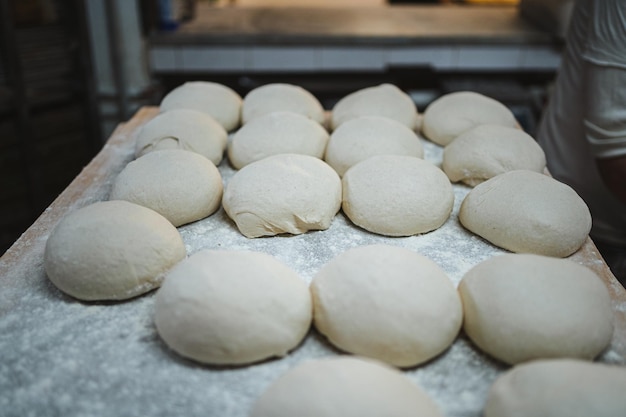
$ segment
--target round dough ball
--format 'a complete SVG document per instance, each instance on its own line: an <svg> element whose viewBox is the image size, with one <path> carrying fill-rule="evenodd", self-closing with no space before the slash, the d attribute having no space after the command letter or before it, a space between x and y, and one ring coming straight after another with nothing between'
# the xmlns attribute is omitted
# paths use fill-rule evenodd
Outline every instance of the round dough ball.
<svg viewBox="0 0 626 417"><path fill-rule="evenodd" d="M108 201L95 203L72 212L65 216L52 231L46 243L44 257L44 267L47 275L57 288L73 297L83 300L123 300L145 293L159 286L164 273L186 256L186 250L182 239L175 227L159 214L147 208L124 201Z"/></svg>
<svg viewBox="0 0 626 417"><path fill-rule="evenodd" d="M585 359L593 359L609 345L613 332L611 300L607 289L601 280L589 269L566 259L561 259L529 254L505 254L483 261L466 273L458 287L464 308L464 331L476 345L489 354L509 364L541 358L569 357Z"/></svg>
<svg viewBox="0 0 626 417"><path fill-rule="evenodd" d="M337 102L332 111L332 128L335 129L345 122L352 119L363 116L377 116L386 117L397 121L412 130L416 128L418 116L418 112L415 104L411 97L395 86L390 84L381 84L381 85L369 87L359 90L347 95Z"/></svg>
<svg viewBox="0 0 626 417"><path fill-rule="evenodd" d="M542 360L516 366L499 377L492 386L489 392L483 415L485 417L533 417L537 416L564 417L624 417L626 408L626 369L620 366L567 359L558 360Z"/></svg>
<svg viewBox="0 0 626 417"><path fill-rule="evenodd" d="M277 111L289 111L303 115L323 125L325 121L325 115L323 107L316 97L304 88L295 85L282 83L274 83L261 86L252 90L244 97L242 111L242 120L244 124L257 117Z"/></svg>
<svg viewBox="0 0 626 417"><path fill-rule="evenodd" d="M331 343L344 351L377 359L399 367L415 366L437 356L452 344L461 328L462 320L462 306L456 289L443 270L429 259L407 249L386 245L370 245L351 249L334 258L316 274L311 284L314 306L314 323L317 329L329 339Z"/></svg>
<svg viewBox="0 0 626 417"><path fill-rule="evenodd" d="M444 417L433 400L418 386L397 370L371 360L345 356L308 360L280 376L257 400L253 406L250 417L374 417L384 416L405 417Z"/></svg>
<svg viewBox="0 0 626 417"><path fill-rule="evenodd" d="M467 131L459 136L444 149L442 168L452 182L460 182L473 186L502 173L514 170L528 170L543 173L546 166L546 160L544 152L535 139L520 129L495 125L479 125Z"/></svg>
<svg viewBox="0 0 626 417"><path fill-rule="evenodd" d="M272 155L288 153L308 155L322 159L329 137L328 132L318 123L300 114L291 112L279 111L260 116L247 123L236 132L228 147L228 154L230 162L236 169L240 169L245 165Z"/></svg>
<svg viewBox="0 0 626 417"><path fill-rule="evenodd" d="M242 98L235 91L228 87L218 83L202 81L191 81L183 84L170 91L162 100L160 104L161 111L165 112L174 109L194 109L202 112L207 113L211 116L228 131L233 130L239 126L241 117Z"/></svg>
<svg viewBox="0 0 626 417"><path fill-rule="evenodd" d="M342 210L353 223L371 232L389 236L407 236L429 232L443 225L449 217L453 207L454 195L449 179L442 171L430 162L415 157L392 155L381 155L371 157L355 165L346 172L342 180L343 192Z"/></svg>
<svg viewBox="0 0 626 417"><path fill-rule="evenodd" d="M283 233L300 234L310 230L324 230L329 227L341 204L341 180L331 167L319 159L308 155L282 154L268 157L245 166L232 177L225 190L222 203L227 214L236 224L241 233L247 237L271 236Z"/></svg>
<svg viewBox="0 0 626 417"><path fill-rule="evenodd" d="M171 222L174 226L178 226L208 217L219 208L222 196L223 188L221 175L213 163L201 155L183 150L169 150L149 153L128 164L120 173L114 182L110 196L110 200L125 200L154 210Z"/></svg>
<svg viewBox="0 0 626 417"><path fill-rule="evenodd" d="M251 363L275 356L283 356L298 345L307 333L312 320L312 306L310 293L306 284L295 272L268 254L257 252L222 250L203 250L192 255L169 272L157 294L155 304L155 322L158 333L168 346L180 355L205 363L222 365Z"/></svg>
<svg viewBox="0 0 626 417"><path fill-rule="evenodd" d="M178 109L159 114L145 124L139 131L136 142L135 156L139 157L153 151L161 150L182 149L197 153L207 158L217 165L221 162L227 142L227 133L222 126L206 113L188 109Z"/></svg>
<svg viewBox="0 0 626 417"><path fill-rule="evenodd" d="M566 257L577 251L584 243L591 228L591 216L587 205L572 188L546 175L526 170L517 170L501 174L478 185L469 192L462 203L459 214L459 220L464 227L495 245L514 252L532 253L557 257Z"/></svg>
<svg viewBox="0 0 626 417"><path fill-rule="evenodd" d="M513 114L508 108L498 101L478 93L465 91L443 95L428 105L423 114L422 131L427 138L439 145L446 146L463 133L476 126L483 124L492 124L516 128L518 124Z"/></svg>
<svg viewBox="0 0 626 417"><path fill-rule="evenodd" d="M326 149L325 158L326 162L336 170L341 177L353 165L375 155L404 155L422 158L424 153L421 141L413 131L395 120L379 116L365 116L353 119L344 123L332 133Z"/></svg>

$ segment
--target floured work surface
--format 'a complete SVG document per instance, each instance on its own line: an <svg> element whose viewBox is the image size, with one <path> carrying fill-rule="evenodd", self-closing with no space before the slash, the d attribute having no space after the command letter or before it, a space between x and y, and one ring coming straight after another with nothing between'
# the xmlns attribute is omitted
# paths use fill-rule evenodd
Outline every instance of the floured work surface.
<svg viewBox="0 0 626 417"><path fill-rule="evenodd" d="M253 402L269 384L284 372L304 360L340 354L313 329L302 344L286 357L243 367L219 367L203 366L182 358L170 351L157 335L153 320L154 292L125 302L87 303L76 301L58 291L46 278L43 268L44 245L52 228L65 213L96 201L107 199L114 178L133 157L135 129L157 113L156 108L144 108L130 121L118 128L102 151L0 260L0 415L5 416L154 416L247 416ZM440 229L424 235L401 238L390 238L369 233L354 226L340 212L327 231L309 232L303 235L248 239L241 235L222 210L207 219L179 228L190 255L201 249L246 249L267 252L294 269L308 282L327 261L351 247L376 243L402 246L429 257L445 270L454 283L458 284L465 272L478 263L504 251L467 232L457 220L458 209L469 188L454 184L455 204L452 215ZM451 348L427 364L403 372L425 389L448 417L479 417L490 385L506 367L484 355L461 333ZM585 245L572 259L593 269L607 283L614 303L616 328L612 344L599 360L614 363L626 363L626 290L615 280L589 239ZM424 140L425 159L440 163L442 148ZM226 183L235 171L223 160L220 169Z"/></svg>

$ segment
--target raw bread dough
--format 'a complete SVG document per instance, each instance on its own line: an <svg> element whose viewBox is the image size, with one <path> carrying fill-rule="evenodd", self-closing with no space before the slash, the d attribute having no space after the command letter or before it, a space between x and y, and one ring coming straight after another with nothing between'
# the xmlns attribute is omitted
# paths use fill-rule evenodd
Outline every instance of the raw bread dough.
<svg viewBox="0 0 626 417"><path fill-rule="evenodd" d="M469 192L462 203L459 214L459 219L463 226L497 246L515 252L533 253L558 257L566 257L578 250L586 240L591 227L591 216L587 205L572 188L546 175L526 170L517 170L501 174L480 184Z"/></svg>
<svg viewBox="0 0 626 417"><path fill-rule="evenodd" d="M165 112L170 110L183 108L196 110L207 113L211 116L228 131L233 130L239 126L241 117L242 98L235 91L224 85L212 82L202 81L191 81L185 83L169 92L163 99L160 104L161 111Z"/></svg>
<svg viewBox="0 0 626 417"><path fill-rule="evenodd" d="M159 114L142 126L137 136L135 156L139 157L149 152L158 150L181 149L191 151L203 155L217 165L221 162L227 142L227 133L222 126L207 114L192 109L178 109Z"/></svg>
<svg viewBox="0 0 626 417"><path fill-rule="evenodd" d="M155 323L159 334L168 346L181 355L205 363L225 365L250 363L276 356L283 356L298 345L308 332L312 317L312 304L308 287L298 274L268 254L257 252L222 250L203 250L192 255L169 272L157 294L155 304Z"/></svg>
<svg viewBox="0 0 626 417"><path fill-rule="evenodd" d="M49 279L62 291L80 300L123 300L145 293L159 286L164 273L186 256L186 250L180 234L165 218L150 209L124 201L98 202L71 212L58 223L51 233L46 243L44 257L44 268Z"/></svg>
<svg viewBox="0 0 626 417"><path fill-rule="evenodd" d="M371 157L351 167L345 174L342 181L343 187L343 198L342 209L353 223L371 232L391 236L408 236L431 231L443 225L449 217L453 207L454 199L453 189L445 173L430 162L415 157L392 155L380 155Z"/></svg>
<svg viewBox="0 0 626 417"><path fill-rule="evenodd" d="M506 254L494 257L477 265L465 274L459 286L459 290L464 308L464 331L476 345L489 354L509 364L513 364L534 359L564 357L593 359L609 345L613 333L611 300L607 289L601 279L589 269L569 260L529 254Z"/></svg>
<svg viewBox="0 0 626 417"><path fill-rule="evenodd" d="M335 129L345 122L354 118L365 116L377 116L386 117L397 121L406 126L412 130L416 128L418 113L416 106L410 96L395 86L390 84L382 84L377 86L368 87L349 94L338 101L332 110L332 128Z"/></svg>
<svg viewBox="0 0 626 417"><path fill-rule="evenodd" d="M479 125L460 135L444 149L442 168L452 182L461 182L474 186L499 174L510 171L523 169L543 173L546 166L546 159L543 150L532 137L520 129L496 125Z"/></svg>
<svg viewBox="0 0 626 417"><path fill-rule="evenodd" d="M333 169L320 159L308 155L280 154L251 163L236 173L227 185L222 201L224 209L230 218L234 220L241 233L248 238L276 235L283 233L300 234L310 230L326 230L341 207L341 180Z"/></svg>
<svg viewBox="0 0 626 417"><path fill-rule="evenodd" d="M426 137L435 143L444 146L448 145L458 136L476 126L483 124L494 124L513 128L519 126L512 112L500 102L478 93L466 91L445 94L428 105L424 112L422 124L422 131Z"/></svg>
<svg viewBox="0 0 626 417"><path fill-rule="evenodd" d="M323 107L316 97L304 88L295 85L282 83L274 83L261 86L252 90L244 97L242 111L242 120L244 124L257 117L277 111L288 111L301 114L323 125L325 122L325 115Z"/></svg>
<svg viewBox="0 0 626 417"><path fill-rule="evenodd" d="M438 355L452 344L461 328L462 320L462 306L455 287L442 269L430 259L404 248L380 244L353 248L335 257L316 274L311 284L314 306L314 325L337 347L348 352L373 358L401 367L415 366Z"/></svg>
<svg viewBox="0 0 626 417"><path fill-rule="evenodd" d="M626 410L626 369L621 366L567 359L541 360L516 366L499 377L490 389L484 411L483 417L624 417Z"/></svg>
<svg viewBox="0 0 626 417"><path fill-rule="evenodd" d="M275 380L253 405L250 417L378 417L383 416L406 417L443 417L434 401L418 386L397 370L372 360L346 356L308 360L288 371Z"/></svg>
<svg viewBox="0 0 626 417"><path fill-rule="evenodd" d="M253 119L240 128L235 134L228 147L228 154L230 162L237 170L250 163L272 155L287 153L310 155L322 159L329 137L328 132L318 123L307 117L293 112L280 111L263 115Z"/></svg>
<svg viewBox="0 0 626 417"><path fill-rule="evenodd" d="M201 155L183 150L170 150L149 153L131 162L123 169L115 180L110 196L110 200L125 200L151 209L162 215L171 222L175 227L207 217L219 208L222 196L223 188L221 175L213 163Z"/></svg>
<svg viewBox="0 0 626 417"><path fill-rule="evenodd" d="M328 164L334 168L340 176L343 176L347 169L371 156L387 154L404 155L423 158L423 147L421 141L414 132L401 123L389 118L378 116L364 116L347 121L334 131L330 137L324 158Z"/></svg>

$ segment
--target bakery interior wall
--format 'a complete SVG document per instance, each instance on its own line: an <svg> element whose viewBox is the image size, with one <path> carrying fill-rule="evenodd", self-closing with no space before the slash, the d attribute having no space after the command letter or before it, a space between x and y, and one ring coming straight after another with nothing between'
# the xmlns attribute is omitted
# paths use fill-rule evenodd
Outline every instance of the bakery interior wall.
<svg viewBox="0 0 626 417"><path fill-rule="evenodd" d="M76 175L96 150L97 142L91 121L93 117L89 112L90 93L88 86L88 72L84 70L87 45L83 42L85 27L80 17L80 2L62 1L43 2L22 0L1 0L0 5L0 132L0 180L2 184L0 198L0 249L4 250L32 223L37 216Z"/></svg>
<svg viewBox="0 0 626 417"><path fill-rule="evenodd" d="M502 74L479 78L474 74L437 74L427 68L390 69L383 72L341 72L317 74L311 72L178 74L174 73L162 74L151 72L148 51L151 33L160 30L158 0L0 0L1 37L0 53L0 161L2 192L0 196L0 254L4 252L70 183L101 148L118 123L128 120L140 106L157 104L167 91L190 79L210 79L230 86L243 95L252 88L268 82L290 82L310 89L329 109L342 96L359 88L384 82L393 83L411 93L420 109L442 92L461 89L471 89L491 95L510 105L528 130L533 130L538 107L552 74ZM214 0L211 4L223 7L295 4L278 0ZM384 7L383 0L341 0L349 7ZM296 0L300 5L338 5L338 0Z"/></svg>
<svg viewBox="0 0 626 417"><path fill-rule="evenodd" d="M100 149L106 139L118 123L128 119L141 105L154 103L155 99L145 57L140 56L144 52L140 0L0 0L0 178L2 192L0 196L0 255L4 252L36 219L69 184Z"/></svg>

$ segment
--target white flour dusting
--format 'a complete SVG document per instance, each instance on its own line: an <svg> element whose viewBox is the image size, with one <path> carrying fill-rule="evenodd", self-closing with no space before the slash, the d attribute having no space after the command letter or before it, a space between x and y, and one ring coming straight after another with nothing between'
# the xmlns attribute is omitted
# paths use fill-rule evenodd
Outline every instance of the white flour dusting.
<svg viewBox="0 0 626 417"><path fill-rule="evenodd" d="M43 249L49 230L43 230L41 236L24 249L22 259L0 278L0 414L5 417L30 416L171 416L176 415L246 417L254 401L267 386L281 374L304 360L340 354L312 329L303 343L286 357L241 367L215 367L199 365L175 355L160 341L153 323L154 292L125 302L97 303L82 303L63 295L45 277L42 264ZM248 239L241 235L222 209L209 218L179 228L189 254L205 249L236 249L262 251L272 255L295 270L308 283L323 265L339 253L356 246L379 243L401 246L427 256L443 268L456 286L465 272L478 263L504 251L467 232L458 222L457 215L461 201L469 190L466 186L454 185L455 203L452 215L440 229L423 235L399 238L379 236L355 227L340 213L327 231L310 232L303 235ZM505 367L482 354L462 334L448 350L427 364L402 371L427 391L448 417L480 417L489 386ZM132 157L132 141L127 141L112 150L116 163L67 209L72 210L98 200L106 199L114 177ZM425 159L440 164L442 148L424 140ZM610 362L623 362L624 358L609 350L601 359ZM226 183L235 172L223 161L220 170ZM7 270L0 260L0 271Z"/></svg>

